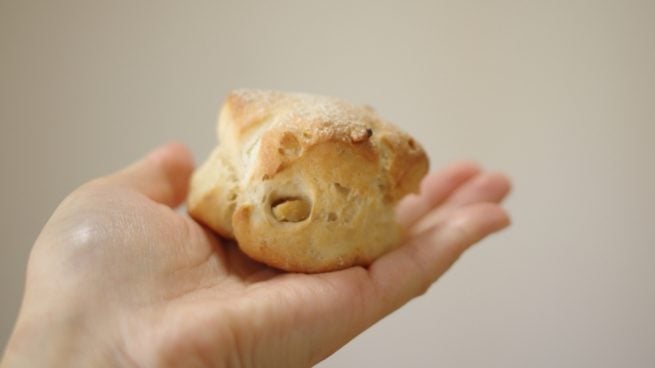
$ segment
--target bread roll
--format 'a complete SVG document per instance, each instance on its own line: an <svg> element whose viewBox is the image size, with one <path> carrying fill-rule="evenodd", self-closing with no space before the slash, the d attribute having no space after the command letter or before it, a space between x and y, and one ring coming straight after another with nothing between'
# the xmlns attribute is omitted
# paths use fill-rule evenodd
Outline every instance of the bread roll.
<svg viewBox="0 0 655 368"><path fill-rule="evenodd" d="M208 226L224 237L236 239L241 250L253 259L283 270L308 273L330 271L357 265L366 265L399 244L403 234L395 219L395 205L406 194L417 191L421 180L428 170L428 160L424 151L414 139L378 117L370 107L355 106L334 98L304 94L254 90L238 90L230 93L219 115L218 128L219 145L193 175L187 209L192 217Z"/></svg>

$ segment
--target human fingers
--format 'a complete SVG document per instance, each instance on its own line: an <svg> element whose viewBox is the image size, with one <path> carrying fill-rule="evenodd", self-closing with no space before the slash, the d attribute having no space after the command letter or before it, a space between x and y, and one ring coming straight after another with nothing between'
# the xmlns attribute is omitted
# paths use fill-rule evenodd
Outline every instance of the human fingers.
<svg viewBox="0 0 655 368"><path fill-rule="evenodd" d="M405 245L391 252L374 262L369 268L369 274L378 293L386 304L383 308L383 315L390 313L413 298L422 294L455 262L464 251L487 236L504 228L510 224L510 219L506 211L496 204L488 203L477 203L457 209L441 223L435 225L414 237Z"/></svg>
<svg viewBox="0 0 655 368"><path fill-rule="evenodd" d="M459 208L473 204L486 202L491 203L499 203L508 195L511 190L511 182L505 174L498 172L487 172L478 174L478 175L452 192L449 198L442 203L441 206L434 208L417 222L412 232L415 234L420 233L440 222L441 222L453 212Z"/></svg>
<svg viewBox="0 0 655 368"><path fill-rule="evenodd" d="M189 187L189 181L194 165L191 153L182 143L169 143L159 147L137 162L111 175L98 179L99 184L125 187L142 194L157 202L173 207L179 205L186 197Z"/></svg>
<svg viewBox="0 0 655 368"><path fill-rule="evenodd" d="M302 284L303 288L286 286L282 290L295 290L292 295L301 302L297 310L302 311L302 318L293 313L295 330L307 330L306 339L319 348L313 352L314 363L328 356L363 331L413 298L420 295L453 264L466 249L486 236L507 226L510 220L504 210L496 204L485 203L472 205L458 210L445 222L413 238L405 245L379 258L368 268L354 267L339 271L315 275L283 275L279 281L285 280L292 284ZM302 294L298 289L307 291Z"/></svg>
<svg viewBox="0 0 655 368"><path fill-rule="evenodd" d="M478 165L472 162L462 161L451 165L442 170L430 174L422 181L419 195L412 194L401 201L396 210L398 222L405 228L411 228L415 223L436 206L438 206L451 195L454 191L477 175L481 170Z"/></svg>
<svg viewBox="0 0 655 368"><path fill-rule="evenodd" d="M497 202L501 200L508 194L511 189L511 183L509 179L505 174L498 172L487 172L476 177L476 178L460 188L443 204L447 207L458 207L479 202Z"/></svg>

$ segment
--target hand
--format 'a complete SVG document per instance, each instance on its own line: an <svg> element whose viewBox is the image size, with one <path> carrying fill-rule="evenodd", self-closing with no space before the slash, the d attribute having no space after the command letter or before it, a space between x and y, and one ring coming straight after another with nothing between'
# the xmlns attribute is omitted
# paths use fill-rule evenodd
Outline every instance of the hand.
<svg viewBox="0 0 655 368"><path fill-rule="evenodd" d="M428 176L423 182L420 195L407 197L398 207L398 219L408 230L406 244L375 261L369 268L355 267L335 272L311 275L283 273L250 260L231 242L219 239L188 217L172 209L185 199L193 166L189 152L181 145L169 143L141 161L113 175L91 181L77 189L60 204L35 243L28 266L25 296L16 325L2 361L7 366L37 366L240 367L306 367L321 361L370 326L423 292L444 273L469 246L510 224L506 213L498 204L510 190L508 180L500 174L486 173L472 163L460 163Z"/></svg>

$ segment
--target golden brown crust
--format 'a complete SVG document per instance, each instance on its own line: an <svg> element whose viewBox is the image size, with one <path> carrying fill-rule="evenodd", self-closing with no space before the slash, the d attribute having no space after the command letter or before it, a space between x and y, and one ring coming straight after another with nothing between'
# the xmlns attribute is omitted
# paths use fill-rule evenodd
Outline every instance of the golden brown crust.
<svg viewBox="0 0 655 368"><path fill-rule="evenodd" d="M188 209L193 217L207 224L224 236L236 238L241 249L252 258L281 269L303 272L321 272L357 265L366 265L399 243L401 232L393 217L396 202L408 193L417 191L420 181L429 168L424 150L412 138L378 117L371 108L354 106L343 101L328 97L257 90L241 90L230 93L219 117L219 148L193 177Z"/></svg>

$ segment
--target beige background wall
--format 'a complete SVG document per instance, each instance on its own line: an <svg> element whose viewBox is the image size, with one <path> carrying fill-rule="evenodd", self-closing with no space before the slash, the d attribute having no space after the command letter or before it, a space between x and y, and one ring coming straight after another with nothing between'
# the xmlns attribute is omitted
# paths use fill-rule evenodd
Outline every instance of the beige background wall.
<svg viewBox="0 0 655 368"><path fill-rule="evenodd" d="M213 132L216 112L226 91L239 87L259 87L323 93L371 104L384 115L418 136L430 152L434 170L455 158L472 158L511 174L516 188L508 204L515 221L513 228L471 250L428 294L368 331L324 363L320 367L424 367L655 367L655 1L425 1L311 2L303 1L37 1L1 0L0 5L0 235L0 346L6 341L19 305L26 259L32 242L57 203L80 182L123 166L163 141L176 138L188 144L200 161L215 143Z"/></svg>

